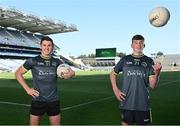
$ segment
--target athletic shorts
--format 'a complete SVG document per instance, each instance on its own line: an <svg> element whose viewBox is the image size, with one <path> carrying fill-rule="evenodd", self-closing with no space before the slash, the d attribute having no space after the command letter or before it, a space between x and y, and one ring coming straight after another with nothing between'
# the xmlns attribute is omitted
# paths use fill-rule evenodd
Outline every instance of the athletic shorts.
<svg viewBox="0 0 180 126"><path fill-rule="evenodd" d="M127 110L121 109L121 116L122 122L124 122L130 125L136 124L137 125L146 125L150 124L151 120L150 113L150 111L141 111Z"/></svg>
<svg viewBox="0 0 180 126"><path fill-rule="evenodd" d="M30 114L38 116L41 116L46 113L48 116L54 116L60 114L60 103L59 101L47 102L36 101L32 101L30 110Z"/></svg>

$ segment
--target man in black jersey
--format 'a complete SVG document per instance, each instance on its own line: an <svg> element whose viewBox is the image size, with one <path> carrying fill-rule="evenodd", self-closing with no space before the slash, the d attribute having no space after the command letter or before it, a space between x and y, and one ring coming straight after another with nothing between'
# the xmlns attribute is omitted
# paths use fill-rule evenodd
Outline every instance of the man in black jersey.
<svg viewBox="0 0 180 126"><path fill-rule="evenodd" d="M51 125L60 125L60 109L59 96L57 86L57 77L56 72L57 66L63 63L63 62L51 56L52 52L54 46L53 41L51 38L47 37L43 37L40 42L41 51L40 55L30 59L26 60L24 64L20 67L18 69L15 74L18 81L23 88L24 88L28 95L32 96L32 101L30 111L30 125L39 125L41 118L42 115L46 113L48 115L50 122ZM30 87L26 82L23 76L28 70L31 70L33 79L33 87ZM73 71L70 67L68 71L68 72L64 74L64 79L68 79L75 75L74 71Z"/></svg>
<svg viewBox="0 0 180 126"><path fill-rule="evenodd" d="M149 86L150 88L154 88L156 87L159 80L159 78L160 72L162 67L160 63L158 63L154 64L153 60L142 53L145 46L144 41L144 37L141 35L136 35L132 37L132 42L131 46L133 50L133 53L129 55L123 57L116 65L110 74L110 78L113 91L117 99L121 102L120 107L121 111L122 125L134 125L132 124L141 125L145 125L149 124L151 119L150 114L150 109L149 90ZM120 90L116 83L116 75L120 72L122 72L123 78L122 86Z"/></svg>

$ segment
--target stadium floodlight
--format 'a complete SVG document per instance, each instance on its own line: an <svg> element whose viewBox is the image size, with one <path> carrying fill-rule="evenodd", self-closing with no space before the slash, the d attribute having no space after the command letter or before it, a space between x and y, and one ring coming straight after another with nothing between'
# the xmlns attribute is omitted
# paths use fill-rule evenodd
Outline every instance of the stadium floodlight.
<svg viewBox="0 0 180 126"><path fill-rule="evenodd" d="M16 15L23 15L23 13L15 8L16 7L11 7L6 10L7 12L14 13Z"/></svg>
<svg viewBox="0 0 180 126"><path fill-rule="evenodd" d="M67 27L65 22L63 21L58 20L57 24L64 27Z"/></svg>
<svg viewBox="0 0 180 126"><path fill-rule="evenodd" d="M44 17L46 18L42 20L50 24L53 24L54 26L55 22L52 18L48 17Z"/></svg>
<svg viewBox="0 0 180 126"><path fill-rule="evenodd" d="M38 18L39 17L33 14L28 14L25 16L33 20L41 20Z"/></svg>
<svg viewBox="0 0 180 126"><path fill-rule="evenodd" d="M55 23L60 24L63 22L61 20L56 20L58 21Z"/></svg>
<svg viewBox="0 0 180 126"><path fill-rule="evenodd" d="M70 26L72 29L73 30L77 31L78 30L76 25L72 24L70 24Z"/></svg>

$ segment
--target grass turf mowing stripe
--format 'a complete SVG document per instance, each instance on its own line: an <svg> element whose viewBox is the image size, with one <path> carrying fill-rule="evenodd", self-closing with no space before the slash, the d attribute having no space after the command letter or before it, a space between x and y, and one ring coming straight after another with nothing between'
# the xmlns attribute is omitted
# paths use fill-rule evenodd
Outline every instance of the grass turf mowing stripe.
<svg viewBox="0 0 180 126"><path fill-rule="evenodd" d="M107 97L95 100L83 103L71 106L60 109L63 111L71 109L76 108L90 104L103 101L113 98L114 98L114 96L111 96ZM18 106L30 107L30 105L26 104L17 103L13 102L0 101L0 104L17 105ZM161 84L162 85L157 86L160 87L165 86L170 84L176 82L180 81L180 79L178 79L178 80L166 82Z"/></svg>
<svg viewBox="0 0 180 126"><path fill-rule="evenodd" d="M180 79L172 81L162 83L162 84L158 86L156 87L160 87L171 84L172 83L180 81Z"/></svg>
<svg viewBox="0 0 180 126"><path fill-rule="evenodd" d="M112 98L115 96L109 96L111 97L107 97L95 100L84 103L79 104L68 107L63 108L61 109L62 111L69 110L70 109L79 107L94 103L104 101ZM30 107L30 105L28 104L23 104L19 103L11 102L0 101L0 104L4 104L13 105L19 106Z"/></svg>
<svg viewBox="0 0 180 126"><path fill-rule="evenodd" d="M74 108L75 108L83 106L94 103L104 101L109 99L114 98L114 96L110 96L110 97L103 98L91 101L84 103L79 104L68 107L62 108L61 110L63 111L68 110Z"/></svg>

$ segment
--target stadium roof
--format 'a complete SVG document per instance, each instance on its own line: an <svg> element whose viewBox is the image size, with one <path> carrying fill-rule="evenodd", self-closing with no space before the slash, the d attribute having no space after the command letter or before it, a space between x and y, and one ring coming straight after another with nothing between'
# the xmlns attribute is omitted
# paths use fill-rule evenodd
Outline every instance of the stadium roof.
<svg viewBox="0 0 180 126"><path fill-rule="evenodd" d="M22 31L29 31L33 33L40 33L44 35L48 35L57 33L61 33L77 31L77 29L75 25L73 25L67 26L64 22L58 21L60 22L56 22L50 19L41 19L38 17L34 15L28 14L30 15L26 15L19 11L14 8L6 9L0 8L0 26L5 27L10 27L15 28Z"/></svg>

